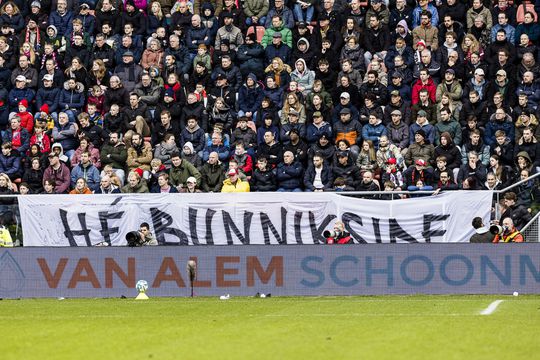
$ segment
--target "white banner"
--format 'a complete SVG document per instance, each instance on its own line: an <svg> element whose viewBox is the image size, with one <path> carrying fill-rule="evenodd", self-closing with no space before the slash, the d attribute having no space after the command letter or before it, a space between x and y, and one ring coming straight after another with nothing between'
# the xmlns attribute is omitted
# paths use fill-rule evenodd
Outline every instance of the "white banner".
<svg viewBox="0 0 540 360"><path fill-rule="evenodd" d="M148 222L160 245L323 244L323 230L331 230L336 219L343 220L356 243L372 243L457 242L467 242L474 231L470 222L478 215L488 222L493 192L487 191L452 191L440 195L392 201L362 199L330 193L262 193L222 194L143 194L76 196L72 195L28 195L18 197L25 246L91 246L105 241L113 245L126 245L125 235L130 231L137 230L142 222Z"/></svg>

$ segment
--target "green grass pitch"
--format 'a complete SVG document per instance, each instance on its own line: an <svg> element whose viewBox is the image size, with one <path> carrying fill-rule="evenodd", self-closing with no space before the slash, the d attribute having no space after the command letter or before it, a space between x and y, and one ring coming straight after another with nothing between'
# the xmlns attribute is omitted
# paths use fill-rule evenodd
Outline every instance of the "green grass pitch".
<svg viewBox="0 0 540 360"><path fill-rule="evenodd" d="M338 297L273 297L264 299L241 297L222 300L215 298L152 298L143 302L129 299L33 299L0 301L0 326L1 330L0 355L2 360L17 359L241 359L540 359L540 296L427 296L408 296ZM504 300L491 315L480 315L494 300Z"/></svg>

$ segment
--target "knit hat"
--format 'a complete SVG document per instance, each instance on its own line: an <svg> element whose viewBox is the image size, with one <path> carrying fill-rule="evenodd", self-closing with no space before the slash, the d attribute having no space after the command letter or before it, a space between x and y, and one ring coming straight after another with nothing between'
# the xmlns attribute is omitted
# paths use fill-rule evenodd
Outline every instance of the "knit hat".
<svg viewBox="0 0 540 360"><path fill-rule="evenodd" d="M27 99L22 99L18 104L20 107L21 105L24 106L26 108L28 108L28 103Z"/></svg>
<svg viewBox="0 0 540 360"><path fill-rule="evenodd" d="M144 173L144 170L140 168L135 168L137 169L132 170L136 173L142 178Z"/></svg>
<svg viewBox="0 0 540 360"><path fill-rule="evenodd" d="M232 168L228 170L227 175L230 176L236 175L238 174L238 170L236 169L232 169Z"/></svg>
<svg viewBox="0 0 540 360"><path fill-rule="evenodd" d="M31 7L36 7L41 8L41 5L39 1L34 1L31 3Z"/></svg>
<svg viewBox="0 0 540 360"><path fill-rule="evenodd" d="M417 43L417 47L420 45L424 46L425 49L427 47L425 41L423 40L419 40Z"/></svg>
<svg viewBox="0 0 540 360"><path fill-rule="evenodd" d="M256 41L256 35L253 31L252 33L247 34L246 39L248 39L254 42Z"/></svg>
<svg viewBox="0 0 540 360"><path fill-rule="evenodd" d="M418 110L417 117L427 117L427 115L426 111L422 110L420 110L419 112Z"/></svg>
<svg viewBox="0 0 540 360"><path fill-rule="evenodd" d="M164 97L173 97L174 99L174 90L171 88L167 88L169 89L166 89L164 93Z"/></svg>
<svg viewBox="0 0 540 360"><path fill-rule="evenodd" d="M415 165L422 166L426 166L426 164L425 160L421 159L417 159L415 162Z"/></svg>
<svg viewBox="0 0 540 360"><path fill-rule="evenodd" d="M420 129L416 131L415 130L415 135L420 135L424 138L426 138L426 134L424 130Z"/></svg>
<svg viewBox="0 0 540 360"><path fill-rule="evenodd" d="M182 146L184 147L188 147L190 149L191 153L194 153L194 147L192 143L188 141L189 142L187 142Z"/></svg>
<svg viewBox="0 0 540 360"><path fill-rule="evenodd" d="M395 158L389 158L386 163L389 164L396 164L397 162Z"/></svg>
<svg viewBox="0 0 540 360"><path fill-rule="evenodd" d="M125 6L132 5L130 6L136 7L135 4L134 0L126 0L125 2Z"/></svg>
<svg viewBox="0 0 540 360"><path fill-rule="evenodd" d="M195 177L191 176L192 177L188 177L186 181L186 183L192 183L197 184L197 179Z"/></svg>
<svg viewBox="0 0 540 360"><path fill-rule="evenodd" d="M44 103L40 108L40 112L44 112L48 114L49 114L49 108L48 104Z"/></svg>

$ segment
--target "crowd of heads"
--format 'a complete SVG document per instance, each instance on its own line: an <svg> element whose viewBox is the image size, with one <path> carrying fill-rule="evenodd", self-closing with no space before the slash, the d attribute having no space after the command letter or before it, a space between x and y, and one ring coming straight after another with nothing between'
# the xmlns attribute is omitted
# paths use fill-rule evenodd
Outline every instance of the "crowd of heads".
<svg viewBox="0 0 540 360"><path fill-rule="evenodd" d="M354 191L436 190L500 190L522 180L517 199L529 208L538 198L538 185L532 177L540 168L539 120L540 84L538 8L529 1L487 0L406 1L314 0L299 1L267 0L203 0L185 1L91 0L23 1L5 1L0 8L0 120L2 147L0 158L0 188L3 192L84 194L121 192Z"/></svg>

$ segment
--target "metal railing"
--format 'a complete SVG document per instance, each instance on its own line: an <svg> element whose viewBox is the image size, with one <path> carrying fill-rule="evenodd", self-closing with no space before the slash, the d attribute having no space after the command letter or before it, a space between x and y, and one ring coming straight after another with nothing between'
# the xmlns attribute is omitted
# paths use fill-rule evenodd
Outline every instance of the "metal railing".
<svg viewBox="0 0 540 360"><path fill-rule="evenodd" d="M531 220L531 221L522 228L521 232L523 236L527 242L540 242L540 212L538 212Z"/></svg>
<svg viewBox="0 0 540 360"><path fill-rule="evenodd" d="M540 179L540 173L538 173L531 176L524 180L521 180L503 189L499 190L495 190L494 193L496 197L496 204L498 205L500 201L500 195L506 193L522 184L532 180ZM500 216L499 212L499 208L497 205L495 208L495 218L499 218Z"/></svg>

